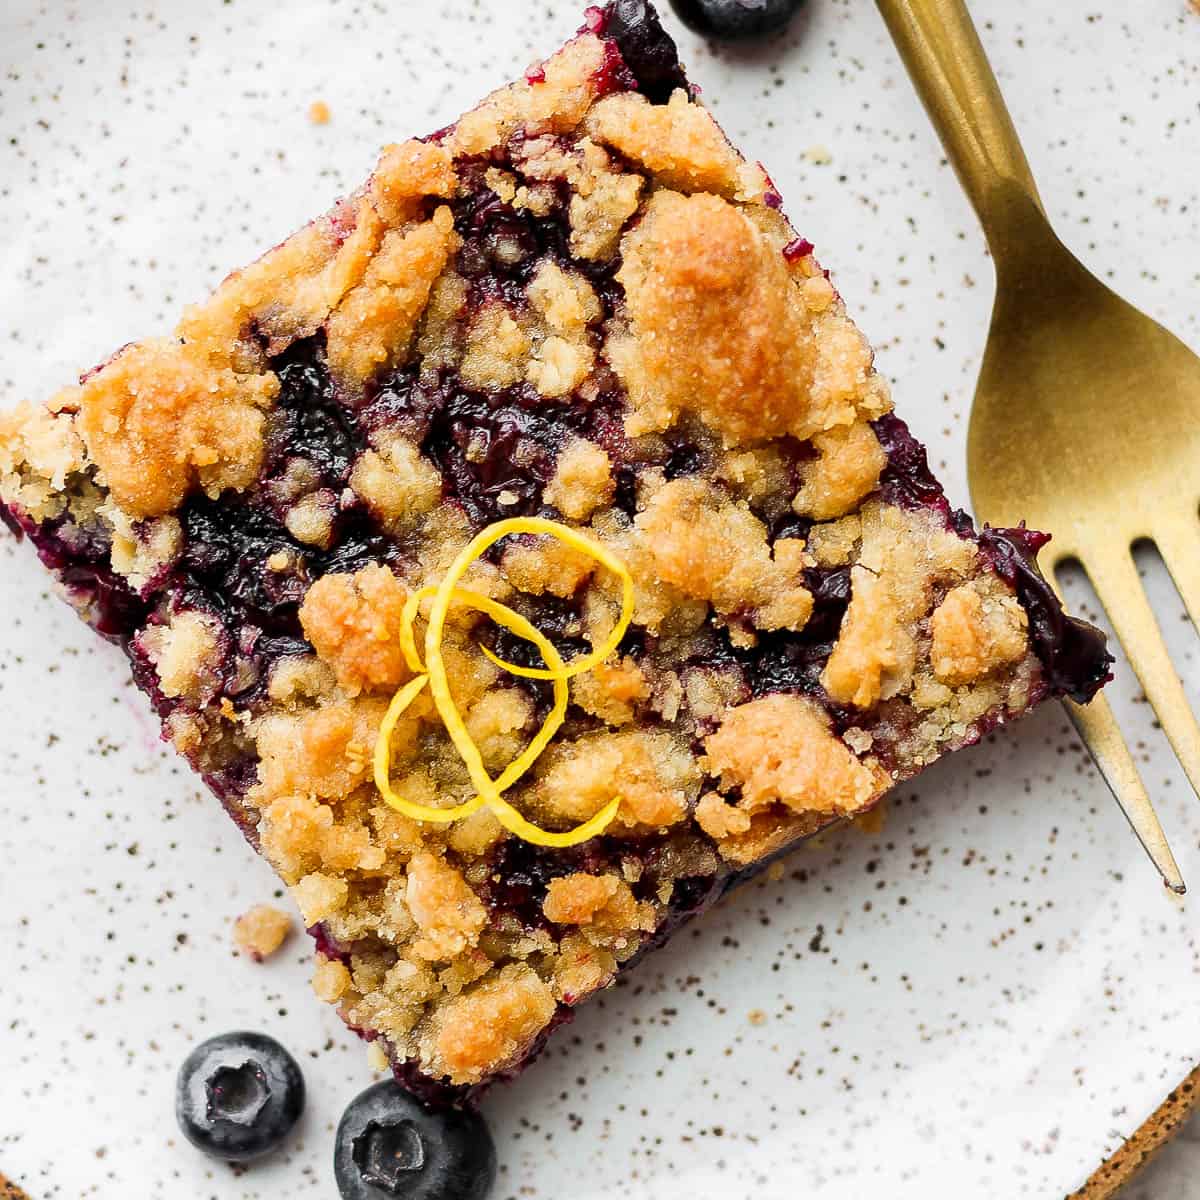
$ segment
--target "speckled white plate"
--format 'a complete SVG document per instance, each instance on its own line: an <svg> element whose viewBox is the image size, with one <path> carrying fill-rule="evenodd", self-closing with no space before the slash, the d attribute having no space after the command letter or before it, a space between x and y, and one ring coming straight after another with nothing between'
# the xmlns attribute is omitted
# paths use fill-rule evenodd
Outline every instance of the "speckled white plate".
<svg viewBox="0 0 1200 1200"><path fill-rule="evenodd" d="M847 832L793 855L784 878L746 888L584 1012L523 1079L487 1100L503 1163L497 1198L679 1198L1058 1197L1077 1186L1200 1058L1196 908L1167 899L1055 706L1006 734L935 768L898 796L881 836ZM28 549L0 536L0 1169L40 1198L332 1198L331 1133L345 1103L371 1079L364 1049L308 991L309 947L301 937L262 967L232 954L231 918L276 893L273 879L222 812L164 747L117 651L98 643L55 598ZM169 327L178 309L358 182L384 141L438 127L570 33L581 0L130 0L2 0L0 33L0 404L46 394L129 339ZM981 238L882 30L866 0L812 0L785 40L733 55L681 38L687 62L734 139L768 164L796 219L879 347L881 363L954 499L964 502L963 426L990 305L991 275ZM1200 19L1184 0L1146 0L1134 11L1115 0L975 0L975 8L1059 229L1126 294L1199 346ZM276 1160L238 1175L182 1146L171 1117L174 1070L196 1039L239 1025L273 1032L302 1058L312 1099L298 1139ZM1113 690L1186 875L1200 889L1200 810L1125 672ZM1175 595L1156 573L1153 591L1188 683L1200 687L1200 655ZM314 127L305 112L316 98L331 105L332 123Z"/></svg>

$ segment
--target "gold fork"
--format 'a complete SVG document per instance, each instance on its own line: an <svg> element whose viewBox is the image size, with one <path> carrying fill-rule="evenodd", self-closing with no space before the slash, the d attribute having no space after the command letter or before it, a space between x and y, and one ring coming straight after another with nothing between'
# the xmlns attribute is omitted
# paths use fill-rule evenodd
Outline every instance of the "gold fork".
<svg viewBox="0 0 1200 1200"><path fill-rule="evenodd" d="M1200 795L1200 729L1167 651L1132 558L1132 545L1147 539L1157 546L1198 630L1200 617L1200 359L1172 334L1114 294L1065 249L1051 228L1007 109L963 0L876 0L903 60L981 221L996 266L997 294L969 429L968 470L975 511L993 525L1013 525L1023 517L1055 535L1039 561L1049 579L1067 559L1082 563L1191 784ZM1185 891L1179 869L1107 701L1101 696L1084 708L1067 701L1068 712L1143 846L1172 891Z"/></svg>

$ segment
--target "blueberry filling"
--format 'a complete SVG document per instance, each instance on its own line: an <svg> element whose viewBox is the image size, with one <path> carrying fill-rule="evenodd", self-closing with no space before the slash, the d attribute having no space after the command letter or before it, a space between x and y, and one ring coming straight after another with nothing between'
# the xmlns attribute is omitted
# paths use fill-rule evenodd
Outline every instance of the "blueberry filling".
<svg viewBox="0 0 1200 1200"><path fill-rule="evenodd" d="M1029 616L1031 643L1043 667L1045 685L1055 694L1065 694L1085 704L1111 676L1110 667L1115 660L1108 654L1104 634L1087 622L1068 615L1036 564L1037 553L1049 540L1049 535L1026 529L1002 530L986 528L976 536L970 515L961 510L951 510L940 485L929 470L926 450L911 434L904 422L891 413L873 424L889 461L880 480L882 499L902 507L932 509L941 513L949 528L976 541L1001 577L1012 586Z"/></svg>
<svg viewBox="0 0 1200 1200"><path fill-rule="evenodd" d="M687 78L679 62L677 48L673 40L665 31L653 6L645 0L613 0L605 10L606 21L602 32L616 43L626 66L633 76L639 89L654 103L665 103L676 88L688 88Z"/></svg>
<svg viewBox="0 0 1200 1200"><path fill-rule="evenodd" d="M873 423L874 430L887 456L887 463L880 480L880 493L885 502L909 509L932 508L949 513L949 506L941 486L930 470L926 450L911 434L905 422L890 412Z"/></svg>
<svg viewBox="0 0 1200 1200"><path fill-rule="evenodd" d="M1029 617L1029 632L1035 651L1042 662L1047 684L1054 692L1068 695L1079 703L1087 703L1101 686L1111 678L1111 667L1115 660L1108 652L1104 635L1094 626L1066 614L1053 590L1036 565L1036 555L1049 539L1049 535L1021 528L1007 530L986 528L980 535L980 544L991 556L994 568L1015 590Z"/></svg>
<svg viewBox="0 0 1200 1200"><path fill-rule="evenodd" d="M551 851L516 838L509 838L497 845L484 893L485 901L493 912L509 914L530 930L549 927L541 908L550 883L554 879L577 872L598 873L619 862L619 846L607 839L596 839L581 846Z"/></svg>

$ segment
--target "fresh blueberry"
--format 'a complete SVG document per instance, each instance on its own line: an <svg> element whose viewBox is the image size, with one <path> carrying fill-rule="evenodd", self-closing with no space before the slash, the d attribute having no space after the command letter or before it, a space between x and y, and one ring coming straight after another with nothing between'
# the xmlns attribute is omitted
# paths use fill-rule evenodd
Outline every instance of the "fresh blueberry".
<svg viewBox="0 0 1200 1200"><path fill-rule="evenodd" d="M455 1109L431 1112L390 1079L370 1087L350 1103L339 1125L335 1147L335 1177L342 1200L383 1200L400 1197L406 1200L484 1200L491 1190L496 1176L496 1154L488 1128L478 1114Z"/></svg>
<svg viewBox="0 0 1200 1200"><path fill-rule="evenodd" d="M671 0L672 6L683 23L696 32L706 36L730 40L747 39L772 33L786 26L804 0Z"/></svg>
<svg viewBox="0 0 1200 1200"><path fill-rule="evenodd" d="M281 1144L298 1121L305 1104L305 1084L299 1067L293 1057L272 1038L257 1033L235 1032L208 1039L191 1052L180 1069L176 1090L176 1116L183 1134L194 1146L212 1157L243 1163L269 1153Z"/></svg>

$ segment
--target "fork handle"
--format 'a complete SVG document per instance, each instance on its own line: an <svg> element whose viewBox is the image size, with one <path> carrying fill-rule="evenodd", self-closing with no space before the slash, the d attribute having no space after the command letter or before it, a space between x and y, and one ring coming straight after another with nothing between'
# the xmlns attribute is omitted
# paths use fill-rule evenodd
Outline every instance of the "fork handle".
<svg viewBox="0 0 1200 1200"><path fill-rule="evenodd" d="M1014 202L1028 213L1029 204L1042 209L1037 188L1014 126L964 0L876 0L916 88L984 228L994 252L999 248Z"/></svg>

